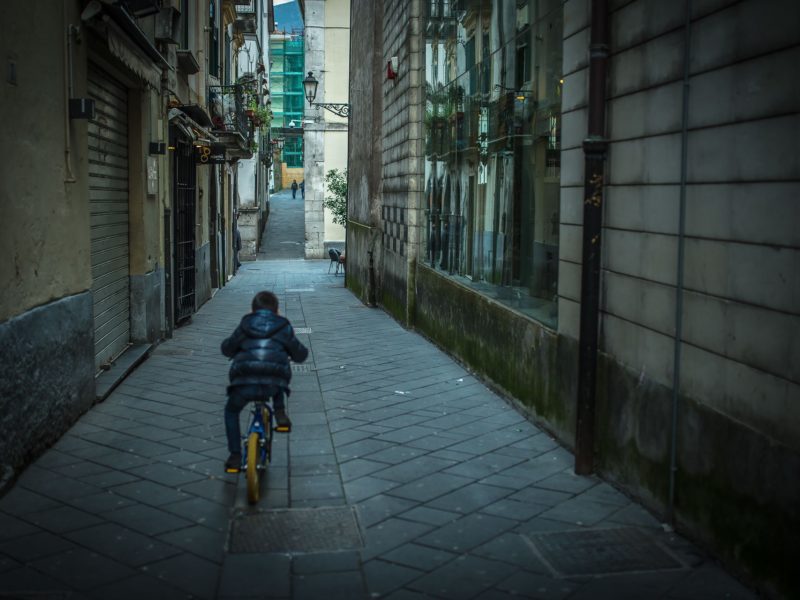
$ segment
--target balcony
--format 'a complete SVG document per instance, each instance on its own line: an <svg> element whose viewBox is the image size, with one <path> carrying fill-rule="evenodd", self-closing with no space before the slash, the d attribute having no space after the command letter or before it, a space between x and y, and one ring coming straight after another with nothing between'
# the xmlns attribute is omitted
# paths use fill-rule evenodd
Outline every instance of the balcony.
<svg viewBox="0 0 800 600"><path fill-rule="evenodd" d="M230 85L228 86L209 86L209 98L208 105L210 109L212 121L212 132L226 147L228 157L236 159L243 158L251 158L253 154L251 147L254 134L252 121L248 117L245 111L245 103L243 85Z"/></svg>
<svg viewBox="0 0 800 600"><path fill-rule="evenodd" d="M237 2L235 7L236 13L236 19L234 23L234 27L237 32L244 34L253 34L257 32L258 23L257 19L256 0L251 0L246 3Z"/></svg>

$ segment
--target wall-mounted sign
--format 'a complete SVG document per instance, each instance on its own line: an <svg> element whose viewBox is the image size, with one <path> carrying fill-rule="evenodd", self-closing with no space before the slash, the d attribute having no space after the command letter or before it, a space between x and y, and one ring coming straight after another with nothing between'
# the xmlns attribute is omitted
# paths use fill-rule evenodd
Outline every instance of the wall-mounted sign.
<svg viewBox="0 0 800 600"><path fill-rule="evenodd" d="M226 156L226 149L224 144L209 144L211 145L195 146L195 155L196 163L201 164L221 164L225 162Z"/></svg>

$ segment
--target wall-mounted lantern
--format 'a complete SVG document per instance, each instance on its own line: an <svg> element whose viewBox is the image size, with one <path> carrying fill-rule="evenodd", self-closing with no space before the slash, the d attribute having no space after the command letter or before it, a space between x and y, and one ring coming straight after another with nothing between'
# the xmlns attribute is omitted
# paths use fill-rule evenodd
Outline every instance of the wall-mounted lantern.
<svg viewBox="0 0 800 600"><path fill-rule="evenodd" d="M343 118L349 118L350 105L346 103L314 103L316 97L319 81L313 76L313 72L309 71L307 76L303 81L304 91L306 98L311 106L317 106L326 109Z"/></svg>

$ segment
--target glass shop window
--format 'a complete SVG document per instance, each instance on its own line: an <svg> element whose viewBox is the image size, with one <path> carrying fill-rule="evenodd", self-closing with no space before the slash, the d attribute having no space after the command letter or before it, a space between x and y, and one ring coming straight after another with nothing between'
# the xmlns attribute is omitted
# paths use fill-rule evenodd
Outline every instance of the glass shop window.
<svg viewBox="0 0 800 600"><path fill-rule="evenodd" d="M484 0L451 0L446 11L442 2L430 1L424 23L426 51L425 171L424 204L426 220L424 263L461 281L480 292L550 326L556 327L560 192L560 146L563 3L558 0L518 0L511 2Z"/></svg>

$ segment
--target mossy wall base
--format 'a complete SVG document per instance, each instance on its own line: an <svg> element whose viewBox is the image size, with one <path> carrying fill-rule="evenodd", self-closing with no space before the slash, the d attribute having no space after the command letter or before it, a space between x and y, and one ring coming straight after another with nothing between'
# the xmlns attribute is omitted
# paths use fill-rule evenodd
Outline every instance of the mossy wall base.
<svg viewBox="0 0 800 600"><path fill-rule="evenodd" d="M384 250L380 281L381 281L380 290L378 294L378 304L401 323L407 326L410 322L407 311L408 301L407 287L408 275L408 263L406 257L400 254L386 250Z"/></svg>
<svg viewBox="0 0 800 600"><path fill-rule="evenodd" d="M797 553L800 545L800 454L752 429L702 405L695 400L681 395L678 406L677 463L674 510L679 529L699 541L736 570L743 571L771 595L777 590L788 597L800 597L800 585L794 573ZM666 514L669 495L672 390L643 378L606 355L600 359L595 441L598 470L660 513Z"/></svg>
<svg viewBox="0 0 800 600"><path fill-rule="evenodd" d="M0 477L7 470L19 473L41 453L59 439L85 411L90 408L95 398L93 333L94 329L92 296L88 291L53 301L0 324Z"/></svg>
<svg viewBox="0 0 800 600"><path fill-rule="evenodd" d="M574 435L577 359L577 345L574 340L560 336L534 321L470 289L422 264L418 264L416 271L414 326L508 395L520 401L535 419L569 445L573 443Z"/></svg>
<svg viewBox="0 0 800 600"><path fill-rule="evenodd" d="M677 435L678 469L676 480L675 513L679 529L711 550L734 569L761 584L765 592L800 598L800 587L793 575L795 557L800 548L800 454L688 398L680 397ZM555 434L566 446L574 446L575 407L577 372L577 341L556 333L420 263L416 270L414 326L508 395L519 401L535 420ZM661 515L666 514L669 492L672 391L601 354L598 369L598 392L595 437L597 470Z"/></svg>
<svg viewBox="0 0 800 600"><path fill-rule="evenodd" d="M352 224L348 227L347 236L347 244L346 285L349 290L365 304L369 303L369 253L372 236L369 228Z"/></svg>

